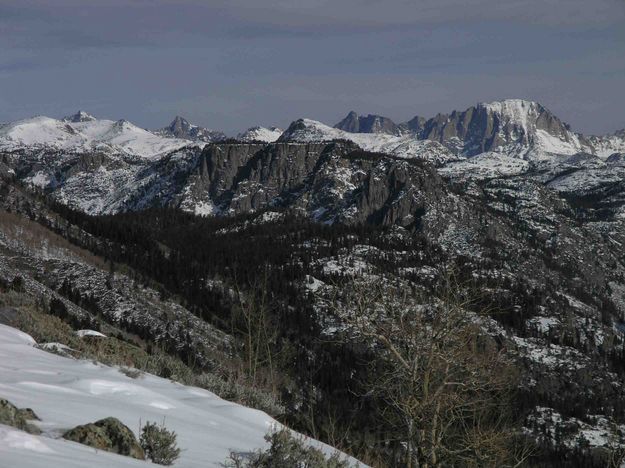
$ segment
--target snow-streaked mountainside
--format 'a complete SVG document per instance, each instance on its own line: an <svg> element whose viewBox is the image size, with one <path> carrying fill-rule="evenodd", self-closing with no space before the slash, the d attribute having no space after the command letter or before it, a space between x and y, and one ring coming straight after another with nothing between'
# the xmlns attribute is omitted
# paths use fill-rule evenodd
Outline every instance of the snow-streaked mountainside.
<svg viewBox="0 0 625 468"><path fill-rule="evenodd" d="M122 154L147 158L154 158L189 145L191 141L174 138L165 138L140 128L125 120L98 120L85 113L80 113L75 116L61 120L40 116L11 123L0 126L0 150L9 151L28 149L32 150L51 149L72 152L101 152L115 154Z"/></svg>
<svg viewBox="0 0 625 468"><path fill-rule="evenodd" d="M396 124L386 117L372 115L360 116L353 112L335 126L336 129L357 133L377 134L380 139L384 139L384 134L400 136L410 135L419 140L430 140L439 142L456 154L469 157L488 152L495 152L510 157L532 160L541 160L548 159L555 155L571 155L581 152L592 154L605 158L616 152L625 151L625 134L621 131L612 135L587 137L572 131L570 127L539 103L520 99L508 99L489 103L480 103L463 111L454 111L449 114L439 114L428 120L418 116L405 123Z"/></svg>
<svg viewBox="0 0 625 468"><path fill-rule="evenodd" d="M263 412L223 400L212 393L199 388L186 386L147 374L135 379L128 377L118 369L89 361L77 360L59 356L40 349L31 337L11 327L0 324L0 395L20 407L31 407L41 420L36 423L42 431L42 435L31 435L11 427L0 425L0 466L27 468L71 467L82 468L135 467L148 466L145 462L99 450L60 438L66 430L107 417L116 417L136 433L141 423L148 421L165 422L166 426L178 434L178 445L183 449L180 458L174 466L189 468L221 467L231 451L248 452L265 447L264 435L273 428L280 429L280 424ZM334 453L334 448L310 439L309 444L319 447L328 454Z"/></svg>
<svg viewBox="0 0 625 468"><path fill-rule="evenodd" d="M58 201L91 214L113 213L162 205L175 206L199 215L235 214L268 205L289 203L291 193L276 193L270 199L256 174L253 155L276 154L287 159L298 153L303 159L284 169L287 181L278 176L266 181L273 189L309 171L302 148L296 150L295 145L310 145L339 140L373 153L387 154L398 158L423 160L433 164L444 177L481 179L530 173L553 188L580 189L614 183L615 165L606 161L625 151L625 131L606 136L585 136L576 133L539 103L515 99L475 105L474 107L427 119L416 117L405 123L395 124L389 118L372 115L360 116L352 112L335 127L310 119L297 119L284 132L277 128L253 127L238 135L238 143L224 142L225 135L193 125L179 116L166 128L153 132L142 129L126 121L99 120L82 111L61 121L43 116L0 125L0 172L11 174L52 194ZM356 189L362 181L360 175L342 167L335 184ZM544 168L558 180L548 181L540 173ZM583 154L599 166L594 167L576 157ZM322 201L315 199L306 202L321 209Z"/></svg>
<svg viewBox="0 0 625 468"><path fill-rule="evenodd" d="M318 121L307 119L299 119L291 124L278 141L287 142L307 143L323 141L340 140L347 140L353 142L366 151L382 153L404 158L424 159L436 164L441 164L458 158L441 144L426 140L420 140L414 135L397 136L384 133L353 133L328 126Z"/></svg>
<svg viewBox="0 0 625 468"><path fill-rule="evenodd" d="M259 141L269 143L275 142L279 139L283 132L283 130L277 127L270 127L268 128L259 126L255 126L250 128L243 132L237 135L237 140L245 142L257 142Z"/></svg>
<svg viewBox="0 0 625 468"><path fill-rule="evenodd" d="M536 102L513 99L495 102L478 104L476 113L485 111L488 116L492 116L494 122L493 137L496 142L491 150L531 159L535 158L539 159L547 157L551 154L564 154L569 155L581 152L592 152L591 148L576 134L571 131L567 125L562 123L546 109Z"/></svg>
<svg viewBox="0 0 625 468"><path fill-rule="evenodd" d="M625 153L625 129L624 129L610 135L600 136L590 136L588 139L593 148L596 155L606 158L615 153Z"/></svg>
<svg viewBox="0 0 625 468"><path fill-rule="evenodd" d="M407 122L396 124L389 118L375 115L359 116L353 111L334 127L309 119L300 119L293 122L284 134L280 128L252 127L238 134L237 139L244 142L314 142L342 139L352 141L365 150L385 153L400 157L424 159L439 164L488 152L501 154L505 156L536 161L548 159L558 155L571 155L582 152L606 158L615 153L625 152L625 130L604 136L586 136L576 133L547 109L537 102L515 99L478 104L463 111L441 114L427 120L418 116ZM61 120L40 116L0 125L0 151L52 149L76 152L99 151L155 158L196 142L201 145L223 141L228 137L222 132L199 127L178 116L166 127L153 131L144 130L125 120L99 120L83 111Z"/></svg>

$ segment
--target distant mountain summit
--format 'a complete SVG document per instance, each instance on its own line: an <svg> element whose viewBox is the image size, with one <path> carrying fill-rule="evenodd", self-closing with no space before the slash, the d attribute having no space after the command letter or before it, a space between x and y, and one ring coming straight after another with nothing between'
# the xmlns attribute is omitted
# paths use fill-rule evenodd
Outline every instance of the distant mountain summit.
<svg viewBox="0 0 625 468"><path fill-rule="evenodd" d="M334 126L334 128L353 133L382 133L394 135L398 134L398 126L389 118L377 115L370 114L366 116L360 116L355 112L351 110L346 117Z"/></svg>
<svg viewBox="0 0 625 468"><path fill-rule="evenodd" d="M609 135L585 136L574 131L548 109L538 102L519 99L507 99L488 103L479 103L464 110L438 114L430 119L418 116L402 123L396 123L390 118L374 114L360 115L352 111L333 127L308 119L295 120L285 131L276 127L252 127L236 135L239 142L276 142L305 143L335 140L349 140L368 151L390 154L398 157L424 159L439 165L488 153L497 161L511 158L532 161L550 160L584 154L606 159L612 155L625 153L625 129ZM198 127L179 115L166 127L150 132L124 120L98 119L84 111L79 111L62 119L39 116L0 125L0 151L14 151L50 149L84 153L94 151L154 158L187 146L221 142L227 139L224 132Z"/></svg>
<svg viewBox="0 0 625 468"><path fill-rule="evenodd" d="M64 117L62 120L65 122L77 123L82 122L86 122L95 121L96 119L95 117L81 110L78 111L78 112L70 116Z"/></svg>
<svg viewBox="0 0 625 468"><path fill-rule="evenodd" d="M170 125L161 129L154 131L155 134L170 138L176 138L194 141L209 142L216 142L225 140L227 137L223 132L204 128L189 123L184 117L176 116Z"/></svg>
<svg viewBox="0 0 625 468"><path fill-rule="evenodd" d="M569 126L540 104L536 102L517 99L478 104L463 111L454 111L450 114L439 114L425 122L424 127L420 134L421 138L437 141L453 150L466 156L472 156L489 151L495 151L510 155L523 156L540 153L574 154L583 151L592 151L586 141L571 130Z"/></svg>
<svg viewBox="0 0 625 468"><path fill-rule="evenodd" d="M556 155L569 155L584 153L607 157L614 153L625 151L624 131L605 136L589 137L573 132L569 125L563 122L549 110L537 102L519 99L508 99L489 103L480 103L463 111L454 111L448 114L439 114L429 119L417 116L407 122L396 124L389 118L376 115L359 116L356 112L351 112L333 128L352 134L385 134L399 136L409 136L418 140L431 140L439 143L460 157L470 157L489 152L495 152L507 156L524 159L544 159Z"/></svg>
<svg viewBox="0 0 625 468"><path fill-rule="evenodd" d="M153 158L192 144L189 140L173 138L165 138L143 129L125 120L99 120L84 111L80 111L61 120L40 116L8 123L0 126L0 151L39 151L43 149L54 151L63 151L71 153L90 153L95 152Z"/></svg>
<svg viewBox="0 0 625 468"><path fill-rule="evenodd" d="M426 121L425 117L417 116L407 122L397 124L390 118L378 115L370 114L366 116L360 116L355 112L351 110L346 117L333 127L351 133L375 133L388 134L398 136L409 134L417 134L421 132Z"/></svg>

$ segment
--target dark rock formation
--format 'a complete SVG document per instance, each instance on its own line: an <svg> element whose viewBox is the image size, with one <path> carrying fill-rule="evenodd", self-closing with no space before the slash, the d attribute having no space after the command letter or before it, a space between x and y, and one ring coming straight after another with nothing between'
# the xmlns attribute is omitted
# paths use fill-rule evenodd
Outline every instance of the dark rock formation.
<svg viewBox="0 0 625 468"><path fill-rule="evenodd" d="M346 117L334 126L335 128L354 133L375 133L398 134L398 126L389 118L377 115L358 116L353 110Z"/></svg>

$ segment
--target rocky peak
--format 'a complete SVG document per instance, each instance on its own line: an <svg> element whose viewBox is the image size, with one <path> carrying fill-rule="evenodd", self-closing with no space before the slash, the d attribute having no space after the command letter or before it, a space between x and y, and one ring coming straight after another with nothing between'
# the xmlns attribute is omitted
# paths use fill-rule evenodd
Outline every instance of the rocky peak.
<svg viewBox="0 0 625 468"><path fill-rule="evenodd" d="M63 121L66 122L76 123L83 122L94 121L97 119L96 118L86 112L79 110L78 112L70 116L63 117Z"/></svg>
<svg viewBox="0 0 625 468"><path fill-rule="evenodd" d="M425 123L419 137L440 142L457 152L470 157L487 151L497 151L513 155L524 156L533 150L566 154L572 154L583 150L583 142L571 131L569 127L543 106L536 102L517 99L478 104L463 111L454 111L450 114L439 114Z"/></svg>
<svg viewBox="0 0 625 468"><path fill-rule="evenodd" d="M176 116L169 126L168 128L172 131L172 133L188 132L192 127L190 123L187 120L180 116Z"/></svg>
<svg viewBox="0 0 625 468"><path fill-rule="evenodd" d="M373 114L369 114L366 116L360 116L355 112L351 110L346 117L334 126L334 128L353 133L377 133L396 134L398 130L397 125L389 118Z"/></svg>
<svg viewBox="0 0 625 468"><path fill-rule="evenodd" d="M292 122L289 126L283 133L277 141L280 142L287 142L312 141L316 139L320 141L329 140L317 130L317 122L301 118Z"/></svg>
<svg viewBox="0 0 625 468"><path fill-rule="evenodd" d="M344 119L337 123L334 127L342 130L354 133L358 133L360 129L360 123L358 114L354 111L350 111Z"/></svg>
<svg viewBox="0 0 625 468"><path fill-rule="evenodd" d="M188 120L180 116L176 116L169 126L162 128L153 132L161 136L197 141L210 142L222 141L226 139L226 135L222 132L208 129L191 124Z"/></svg>
<svg viewBox="0 0 625 468"><path fill-rule="evenodd" d="M422 131L427 120L423 117L419 116L415 116L410 120L406 122L399 124L399 127L402 131L411 133L418 134Z"/></svg>

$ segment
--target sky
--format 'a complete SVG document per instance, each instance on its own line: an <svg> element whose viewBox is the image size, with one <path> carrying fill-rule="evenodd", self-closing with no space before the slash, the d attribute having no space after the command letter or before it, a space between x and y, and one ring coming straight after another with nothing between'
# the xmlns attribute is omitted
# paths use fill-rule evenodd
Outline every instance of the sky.
<svg viewBox="0 0 625 468"><path fill-rule="evenodd" d="M495 100L517 98L539 101L579 132L602 135L625 127L625 0L168 0L0 0L0 123L38 115L62 117L81 109L101 118L126 119L145 128L162 128L178 114L194 123L233 135L253 125L284 126L304 116L334 125L352 109L361 114L381 114L401 123L417 115L426 117Z"/></svg>

